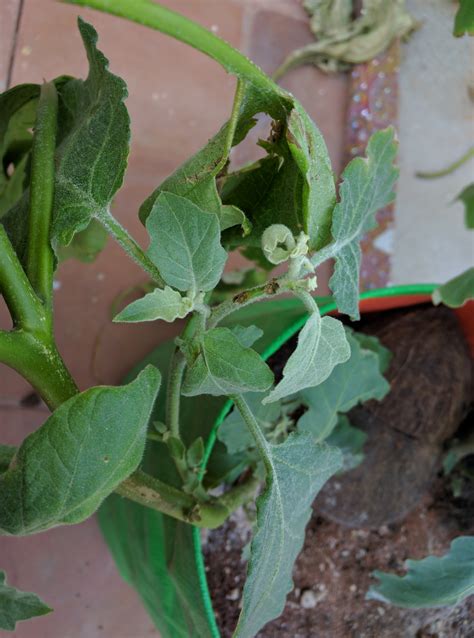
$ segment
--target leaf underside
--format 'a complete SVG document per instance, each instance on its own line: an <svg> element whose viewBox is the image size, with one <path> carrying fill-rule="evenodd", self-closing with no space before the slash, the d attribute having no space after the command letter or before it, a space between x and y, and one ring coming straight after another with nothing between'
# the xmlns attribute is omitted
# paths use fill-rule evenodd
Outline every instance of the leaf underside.
<svg viewBox="0 0 474 638"><path fill-rule="evenodd" d="M446 606L456 604L474 593L474 536L457 537L451 544L450 550L441 557L429 556L421 560L406 560L407 575L399 576L378 571L372 573L380 582L369 590L366 598L378 600L401 607L412 608L425 608Z"/></svg>
<svg viewBox="0 0 474 638"><path fill-rule="evenodd" d="M437 305L441 303L452 308L462 307L467 301L474 299L474 267L455 277L438 288L432 294L433 302Z"/></svg>
<svg viewBox="0 0 474 638"><path fill-rule="evenodd" d="M375 214L394 200L393 186L398 176L398 171L393 165L397 149L392 128L377 132L370 138L367 148L367 158L354 158L343 171L340 189L340 200L334 208L331 231L333 236L332 253L336 260L334 272L330 280L329 285L334 294L339 311L350 316L353 320L359 318L359 273L361 256L360 241L363 235L376 226Z"/></svg>
<svg viewBox="0 0 474 638"><path fill-rule="evenodd" d="M293 587L292 578L293 565L303 545L305 528L311 514L311 504L324 483L341 467L341 455L339 451L324 444L315 443L312 436L304 434L293 434L282 445L265 444L265 462L267 466L267 487L257 501L257 519L254 536L251 543L251 552L242 600L242 610L235 634L235 638L253 638L265 624L282 613L287 595Z"/></svg>

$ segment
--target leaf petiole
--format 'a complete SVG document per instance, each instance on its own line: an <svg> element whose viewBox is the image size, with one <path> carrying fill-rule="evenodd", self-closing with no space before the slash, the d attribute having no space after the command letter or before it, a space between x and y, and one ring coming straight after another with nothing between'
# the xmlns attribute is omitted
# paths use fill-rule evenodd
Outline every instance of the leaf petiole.
<svg viewBox="0 0 474 638"><path fill-rule="evenodd" d="M98 212L97 219L115 239L132 259L146 272L159 287L164 287L165 283L161 276L159 271L153 262L135 240L128 232L113 216L109 210Z"/></svg>

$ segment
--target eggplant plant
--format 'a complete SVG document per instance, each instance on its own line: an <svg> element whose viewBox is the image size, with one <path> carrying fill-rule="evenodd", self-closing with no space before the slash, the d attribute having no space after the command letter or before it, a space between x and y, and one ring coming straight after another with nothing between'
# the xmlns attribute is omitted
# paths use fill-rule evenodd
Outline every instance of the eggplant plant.
<svg viewBox="0 0 474 638"><path fill-rule="evenodd" d="M110 72L93 27L79 18L79 28L90 66L86 80L63 76L39 85L24 83L0 95L0 291L12 317L12 329L0 331L0 362L18 371L33 387L52 412L43 425L16 448L0 445L0 533L21 536L83 521L102 505L102 522L117 503L130 505L128 525L159 521L163 540L182 538L222 524L235 509L256 499L257 515L240 618L234 636L255 636L261 627L281 613L292 584L291 575L316 493L333 474L360 461L363 439L342 414L355 404L370 398L382 398L389 388L382 374L390 354L374 339L360 337L332 316L322 316L312 293L317 289L316 267L331 258L336 262L330 285L339 312L358 319L360 238L375 225L375 213L394 199L396 142L392 128L374 134L368 144L366 157L353 159L344 170L338 194L324 139L299 102L236 50L200 26L148 0L90 0L82 3L132 19L186 42L215 59L237 80L231 116L209 143L169 176L142 204L138 213L150 239L144 250L111 214L111 203L124 178L130 142L130 123L125 101L128 92L124 81ZM183 331L164 352L160 369L150 364L126 385L78 390L54 340L53 275L61 260L72 257L88 261L103 247L105 235L113 237L150 278L149 292L117 313L115 322L184 321ZM240 320L242 309L283 294L293 296L309 316L278 383L255 343L266 338L260 327ZM39 598L7 586L3 574L0 581L0 628L13 630L16 621L51 611ZM267 155L251 165L233 170L230 151L245 138L262 112L272 119L268 139L258 141ZM216 630L200 624L199 611L187 610L190 630L168 634L162 616L173 613L166 603L147 600L146 605L164 635L214 635ZM218 455L210 465L212 417L228 400L235 405L220 429ZM235 274L223 272L230 250L240 250L256 267ZM119 527L104 529L114 555L120 554ZM127 551L141 551L139 533L127 538ZM331 397L326 413L319 410L320 396ZM210 407L206 420L198 410L204 399ZM296 421L291 415L303 404L306 412ZM284 273L275 276L271 269L285 263ZM262 302L259 312L265 318L270 306Z"/></svg>

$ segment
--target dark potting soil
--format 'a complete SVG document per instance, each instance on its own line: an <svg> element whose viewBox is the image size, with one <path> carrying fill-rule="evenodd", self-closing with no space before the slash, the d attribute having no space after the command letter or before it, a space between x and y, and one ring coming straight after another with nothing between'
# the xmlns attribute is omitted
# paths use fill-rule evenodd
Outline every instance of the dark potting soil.
<svg viewBox="0 0 474 638"><path fill-rule="evenodd" d="M364 599L372 580L371 572L377 570L404 573L403 564L407 558L419 559L429 554L442 554L447 550L452 539L460 535L474 533L474 487L466 482L460 496L454 499L450 478L442 475L440 461L443 445L456 431L472 403L472 362L455 314L447 308L420 307L368 315L357 326L361 331L378 336L382 343L392 351L393 359L386 374L392 389L382 402L371 401L349 412L350 421L368 433L364 461L358 468L332 479L313 504L314 513L306 531L305 543L294 569L295 588L289 596L282 616L267 625L258 635L263 638L465 638L474 635L474 601L472 597L456 607L424 610L405 610ZM240 510L222 527L209 533L203 544L209 586L222 636L230 637L236 625L246 568L241 551L250 539L251 527L244 512ZM270 361L277 378L295 345L295 340L282 347Z"/></svg>

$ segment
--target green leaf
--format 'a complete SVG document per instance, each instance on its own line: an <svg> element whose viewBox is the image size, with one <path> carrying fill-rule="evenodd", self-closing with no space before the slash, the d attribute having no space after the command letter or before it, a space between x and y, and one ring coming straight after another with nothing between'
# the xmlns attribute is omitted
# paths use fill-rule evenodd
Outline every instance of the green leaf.
<svg viewBox="0 0 474 638"><path fill-rule="evenodd" d="M471 0L460 0L460 5L456 14L455 18L453 34L457 37L461 37L465 34L474 35L474 6Z"/></svg>
<svg viewBox="0 0 474 638"><path fill-rule="evenodd" d="M92 219L87 228L75 234L71 242L68 246L59 246L57 249L57 254L59 261L64 261L71 258L76 259L85 263L90 263L94 261L98 255L104 248L107 241L108 234L104 227L96 220Z"/></svg>
<svg viewBox="0 0 474 638"><path fill-rule="evenodd" d="M298 431L311 433L319 442L327 438L332 432L338 421L338 414L347 412L356 405L371 399L381 400L388 392L390 388L389 384L380 372L379 356L372 351L363 349L356 337L357 333L347 330L346 334L350 349L350 357L344 362L335 367L325 381L314 387L303 390L300 394L301 399L308 409L298 421Z"/></svg>
<svg viewBox="0 0 474 638"><path fill-rule="evenodd" d="M324 230L335 202L335 186L326 146L320 132L311 122L296 99L277 85L242 54L204 28L156 3L117 0L112 4L99 0L68 0L73 4L85 4L141 23L168 34L191 45L217 61L230 73L238 77L239 85L231 118L207 145L163 183L144 203L139 214L144 222L160 192L167 191L186 197L202 208L223 218L222 204L217 192L215 180L226 166L231 148L243 140L254 123L254 117L260 113L267 113L274 120L280 123L284 139L283 144L286 160L283 170L276 180L267 209L277 205L273 220L290 225L288 217L296 221L298 228L291 228L297 233L308 228L321 230L321 237L310 237L315 246L325 244ZM260 229L255 232L254 245L258 244ZM309 194L309 185L317 190ZM287 202L292 208L286 210ZM288 187L285 192L285 180Z"/></svg>
<svg viewBox="0 0 474 638"><path fill-rule="evenodd" d="M245 214L233 205L223 205L217 190L216 177L227 161L231 146L237 134L239 140L254 123L252 118L246 117L241 120L240 126L244 130L239 135L236 131L237 121L231 120L224 125L215 137L211 139L207 145L188 160L160 185L145 201L140 208L139 216L144 224L147 220L156 201L162 192L172 193L187 199L206 211L217 215L221 231L239 224L247 233L249 229Z"/></svg>
<svg viewBox="0 0 474 638"><path fill-rule="evenodd" d="M366 333L350 330L347 326L345 330L349 331L353 338L356 339L363 350L368 350L376 354L378 358L380 371L382 374L386 372L392 359L392 353L382 345L379 339L375 336L366 334Z"/></svg>
<svg viewBox="0 0 474 638"><path fill-rule="evenodd" d="M287 137L290 150L304 178L303 193L303 216L305 221L303 230L310 236L309 248L313 250L321 248L330 242L331 234L330 229L333 209L336 202L333 174L325 142L316 126L299 102L295 102L295 107L290 116L289 120Z"/></svg>
<svg viewBox="0 0 474 638"><path fill-rule="evenodd" d="M273 381L273 374L267 365L255 351L249 348L242 346L237 337L227 328L214 328L205 333L200 344L200 352L196 359L188 368L185 374L182 393L186 396L192 396L200 394L210 394L216 396L248 392L256 392L263 391L269 388Z"/></svg>
<svg viewBox="0 0 474 638"><path fill-rule="evenodd" d="M147 220L147 229L151 238L148 254L159 270L165 282L179 290L196 292L212 290L219 281L228 255L220 243L220 230L217 217L211 213L207 213L188 200L171 193L163 192L158 197Z"/></svg>
<svg viewBox="0 0 474 638"><path fill-rule="evenodd" d="M359 273L361 254L359 242L364 234L376 226L375 214L380 209L388 205L394 198L393 187L398 175L398 170L392 165L396 155L397 146L394 140L394 131L392 127L372 134L367 147L367 159L355 158L348 164L342 175L342 183L340 187L340 200L334 209L331 230L334 241L314 257L312 262L318 265L330 257L335 257L336 261L334 273L330 280L329 285L334 294L340 312L347 314L353 319L359 319L358 301L359 289Z"/></svg>
<svg viewBox="0 0 474 638"><path fill-rule="evenodd" d="M474 268L470 268L461 274L455 277L435 290L432 295L433 303L438 306L441 303L452 308L457 308L462 306L468 301L474 299Z"/></svg>
<svg viewBox="0 0 474 638"><path fill-rule="evenodd" d="M257 341L263 336L263 331L255 325L245 326L240 325L236 325L231 328L231 331L238 340L242 346L250 348Z"/></svg>
<svg viewBox="0 0 474 638"><path fill-rule="evenodd" d="M168 447L172 458L176 459L183 460L186 452L184 445L181 439L171 436L165 441Z"/></svg>
<svg viewBox="0 0 474 638"><path fill-rule="evenodd" d="M367 439L367 434L358 428L351 425L348 418L343 415L339 417L336 425L329 436L325 439L326 443L339 449L343 455L342 472L346 472L358 466L364 458L363 447Z"/></svg>
<svg viewBox="0 0 474 638"><path fill-rule="evenodd" d="M341 467L341 455L339 451L324 444L317 444L310 435L290 435L282 445L270 445L261 437L260 448L267 470L266 489L257 500L257 519L254 536L251 543L251 552L246 583L243 590L242 609L235 634L235 638L253 638L265 624L282 613L287 595L293 587L292 578L293 565L303 545L305 529L311 515L311 504L322 486Z"/></svg>
<svg viewBox="0 0 474 638"><path fill-rule="evenodd" d="M256 445L252 435L249 431L239 411L235 408L227 416L219 427L217 434L219 440L226 445L227 450L230 454L234 454L246 451ZM265 393L247 393L244 398L256 420L258 424L264 433L271 429L275 424L279 418L282 412L280 403L276 402L268 404L262 404Z"/></svg>
<svg viewBox="0 0 474 638"><path fill-rule="evenodd" d="M122 577L135 588L158 630L162 638L213 638L210 623L215 623L212 611L207 602L200 580L202 576L197 565L199 544L194 544L193 527L112 493L102 505L99 511L99 524ZM201 396L182 400L180 419L183 439L188 447L201 435L207 437L226 399ZM147 445L143 466L145 471L172 485L179 486L180 482L166 446L154 442ZM127 378L128 382L147 365L151 364L164 370L163 387L167 381L166 374L174 347L173 341L163 343L142 361ZM156 401L151 420L165 420L165 401Z"/></svg>
<svg viewBox="0 0 474 638"><path fill-rule="evenodd" d="M187 460L188 464L192 467L198 467L202 462L205 453L204 442L202 437L198 437L191 445L188 449L186 455Z"/></svg>
<svg viewBox="0 0 474 638"><path fill-rule="evenodd" d="M267 403L273 402L307 388L317 386L328 378L335 366L348 360L350 356L350 347L347 340L344 328L341 322L331 317L321 317L317 314L312 314L300 332L296 349L289 358L283 370L283 378L272 391L262 402Z"/></svg>
<svg viewBox="0 0 474 638"><path fill-rule="evenodd" d="M251 233L244 239L235 235L230 239L230 246L243 245L259 249L257 254L261 254L260 246L262 234L269 225L284 224L296 237L303 230L310 238L310 248L321 247L328 243L330 236L329 230L332 211L335 204L335 188L330 164L322 137L300 105L296 102L286 123L280 126L273 142L260 143L268 153L267 157L235 174L224 177L222 195L225 202L243 209L253 227Z"/></svg>
<svg viewBox="0 0 474 638"><path fill-rule="evenodd" d="M123 181L129 151L130 125L128 113L124 103L127 93L125 81L108 71L108 60L96 46L98 37L94 28L79 18L78 23L89 62L89 73L86 80L72 80L66 83L59 92L60 102L60 141L56 155L57 167L52 232L52 246L68 245L76 233L85 229L93 218L99 218L107 213L112 200Z"/></svg>
<svg viewBox="0 0 474 638"><path fill-rule="evenodd" d="M114 322L137 322L152 321L160 319L168 322L172 322L178 318L184 318L192 309L192 300L186 297L182 297L180 293L167 286L163 289L157 288L140 299L130 304L114 318Z"/></svg>
<svg viewBox="0 0 474 638"><path fill-rule="evenodd" d="M464 204L465 210L465 224L466 228L470 229L474 229L474 183L472 183L464 188L461 193L455 198Z"/></svg>
<svg viewBox="0 0 474 638"><path fill-rule="evenodd" d="M456 604L474 593L474 536L462 536L453 540L449 551L441 557L429 556L421 560L406 560L406 567L408 572L404 577L377 571L372 574L381 582L369 590L367 598L376 600L407 608L425 608L447 606Z"/></svg>
<svg viewBox="0 0 474 638"><path fill-rule="evenodd" d="M36 594L25 592L8 585L6 581L6 575L4 571L0 571L0 629L11 631L15 630L17 622L50 613L53 610L43 602Z"/></svg>
<svg viewBox="0 0 474 638"><path fill-rule="evenodd" d="M0 475L0 534L24 535L42 531L58 525L78 523L91 515L107 495L136 469L142 457L145 445L147 424L160 383L159 371L149 366L135 381L124 387L96 387L74 396L59 407L48 419L42 427L24 440L8 470Z"/></svg>
<svg viewBox="0 0 474 638"><path fill-rule="evenodd" d="M14 457L16 452L16 447L13 446L3 445L0 444L0 473L8 469L10 463Z"/></svg>

